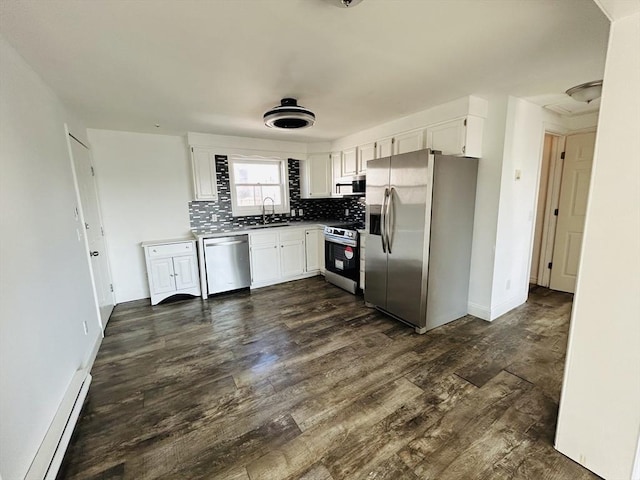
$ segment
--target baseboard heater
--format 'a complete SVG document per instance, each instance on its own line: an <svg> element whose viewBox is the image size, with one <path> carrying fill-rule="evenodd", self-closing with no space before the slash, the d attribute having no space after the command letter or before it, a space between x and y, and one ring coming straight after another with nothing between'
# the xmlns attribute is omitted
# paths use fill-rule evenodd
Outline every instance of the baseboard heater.
<svg viewBox="0 0 640 480"><path fill-rule="evenodd" d="M88 392L92 377L84 368L75 373L65 395L25 477L25 480L55 480L81 411Z"/></svg>

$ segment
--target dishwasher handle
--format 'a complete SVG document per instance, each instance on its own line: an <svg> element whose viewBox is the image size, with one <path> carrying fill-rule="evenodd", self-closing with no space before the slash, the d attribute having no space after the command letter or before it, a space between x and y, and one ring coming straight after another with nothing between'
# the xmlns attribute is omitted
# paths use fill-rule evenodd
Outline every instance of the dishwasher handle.
<svg viewBox="0 0 640 480"><path fill-rule="evenodd" d="M222 242L214 243L205 243L205 247L227 246L232 245L247 243L247 241L245 240L239 240L235 241Z"/></svg>
<svg viewBox="0 0 640 480"><path fill-rule="evenodd" d="M228 236L220 238L212 238L204 240L204 248L222 246L227 246L243 244L248 243L248 235L242 236Z"/></svg>

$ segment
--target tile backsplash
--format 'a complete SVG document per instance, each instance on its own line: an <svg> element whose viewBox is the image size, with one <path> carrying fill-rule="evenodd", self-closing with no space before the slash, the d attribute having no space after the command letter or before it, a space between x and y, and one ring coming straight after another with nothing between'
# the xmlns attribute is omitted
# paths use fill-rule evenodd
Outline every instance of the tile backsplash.
<svg viewBox="0 0 640 480"><path fill-rule="evenodd" d="M288 159L289 181L290 209L303 210L303 216L292 217L282 214L276 214L270 217L270 222L295 221L309 221L327 219L336 219L363 224L365 219L365 205L363 197L355 197L328 199L300 199L300 169L299 160ZM262 222L262 216L251 216L233 217L232 212L230 189L229 170L227 156L216 156L216 170L218 193L218 201L195 201L189 202L190 227L193 232L209 232L224 231L235 227L256 225ZM212 215L217 215L217 222L212 221ZM344 215L346 210L350 211L348 215Z"/></svg>

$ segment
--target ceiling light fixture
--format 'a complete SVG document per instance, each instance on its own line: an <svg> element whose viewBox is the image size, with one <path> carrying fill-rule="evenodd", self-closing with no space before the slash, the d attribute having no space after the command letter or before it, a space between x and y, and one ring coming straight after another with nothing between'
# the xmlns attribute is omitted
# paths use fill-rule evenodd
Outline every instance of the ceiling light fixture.
<svg viewBox="0 0 640 480"><path fill-rule="evenodd" d="M334 5L335 5L342 8L346 8L353 7L359 4L363 0L333 0Z"/></svg>
<svg viewBox="0 0 640 480"><path fill-rule="evenodd" d="M283 98L280 105L266 112L263 117L265 125L270 128L291 129L298 129L310 127L315 123L315 114L309 110L297 104L297 100L293 98Z"/></svg>
<svg viewBox="0 0 640 480"><path fill-rule="evenodd" d="M602 93L602 88L603 80L593 81L578 85L567 90L566 93L567 94L577 101L589 103L594 100L600 97Z"/></svg>

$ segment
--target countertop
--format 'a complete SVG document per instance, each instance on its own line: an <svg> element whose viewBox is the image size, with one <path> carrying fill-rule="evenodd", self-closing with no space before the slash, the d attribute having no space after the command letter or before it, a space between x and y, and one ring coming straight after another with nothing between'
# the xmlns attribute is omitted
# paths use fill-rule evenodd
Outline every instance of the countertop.
<svg viewBox="0 0 640 480"><path fill-rule="evenodd" d="M227 227L222 230L210 231L205 232L197 231L192 232L193 237L197 240L232 235L236 235L254 233L269 230L269 223L265 228L254 228L257 226L249 226ZM272 226L279 230L289 228L323 227L327 225L336 225L349 223L343 220L325 219L324 220L302 221L287 222L290 227L278 227L278 225L282 225L282 223L276 223Z"/></svg>

